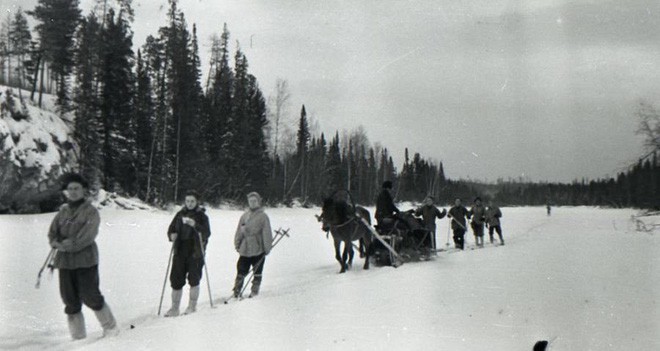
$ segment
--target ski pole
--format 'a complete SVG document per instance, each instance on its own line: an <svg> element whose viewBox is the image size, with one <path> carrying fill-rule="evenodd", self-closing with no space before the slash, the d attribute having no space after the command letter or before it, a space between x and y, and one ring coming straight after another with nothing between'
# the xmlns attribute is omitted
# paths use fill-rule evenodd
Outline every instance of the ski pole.
<svg viewBox="0 0 660 351"><path fill-rule="evenodd" d="M253 278L254 272L254 267L259 268L263 263L265 259L264 255L257 263L253 268L251 268L247 283L242 286L240 291L238 295L233 294L228 298L224 300L224 304L227 304L229 301L237 296L242 296L242 295ZM274 237L275 241L271 247L271 251L276 246L279 241L280 237L284 235L288 236L289 228L283 232L278 228Z"/></svg>
<svg viewBox="0 0 660 351"><path fill-rule="evenodd" d="M204 269L205 269L207 283L208 293L209 295L210 305L213 309L213 304L211 291L210 284L210 280L208 272L208 267L205 261L205 250L204 246L202 242L202 238L201 234L198 230L197 232L200 246L202 253Z"/></svg>
<svg viewBox="0 0 660 351"><path fill-rule="evenodd" d="M453 217L451 217L452 221L453 221L457 224L463 229L467 232L467 228L462 224L459 222Z"/></svg>
<svg viewBox="0 0 660 351"><path fill-rule="evenodd" d="M174 252L175 246L176 241L173 241L172 244L171 250L169 256L168 263L166 271L162 289L159 306L158 309L158 314L156 315L160 315L162 306L165 289L168 275L170 268Z"/></svg>
<svg viewBox="0 0 660 351"><path fill-rule="evenodd" d="M259 269L263 265L266 256L264 255L257 263L251 271L248 277L247 281L240 291L239 296L243 296L242 295L254 277L255 271ZM271 250L280 242L283 237L289 237L289 229L284 230L278 229L275 236L276 239L271 246Z"/></svg>
<svg viewBox="0 0 660 351"><path fill-rule="evenodd" d="M35 287L37 289L39 289L40 285L40 281L42 273L49 264L54 257L56 250L55 248L51 248L51 249L44 263L38 273L37 281Z"/></svg>
<svg viewBox="0 0 660 351"><path fill-rule="evenodd" d="M435 252L437 249L436 236L436 232L434 228L432 235L431 233L432 239L432 247Z"/></svg>
<svg viewBox="0 0 660 351"><path fill-rule="evenodd" d="M415 247L415 249L416 251L420 249L421 246L425 243L426 239L430 237L431 232L430 230L426 230L426 232L422 239Z"/></svg>
<svg viewBox="0 0 660 351"><path fill-rule="evenodd" d="M450 235L451 227L451 223L448 224L447 239L446 246L449 247L450 245Z"/></svg>

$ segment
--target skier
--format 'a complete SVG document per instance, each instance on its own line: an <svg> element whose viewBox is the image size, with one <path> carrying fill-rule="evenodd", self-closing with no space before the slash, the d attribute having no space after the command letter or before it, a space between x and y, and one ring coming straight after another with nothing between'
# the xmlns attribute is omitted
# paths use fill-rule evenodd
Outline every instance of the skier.
<svg viewBox="0 0 660 351"><path fill-rule="evenodd" d="M434 250L436 249L436 225L435 220L436 218L440 219L444 218L447 212L444 208L442 212L434 205L434 200L433 196L428 195L424 200L423 205L415 210L415 216L421 216L425 225L426 229L428 230L431 237L431 245Z"/></svg>
<svg viewBox="0 0 660 351"><path fill-rule="evenodd" d="M547 202L546 205L547 212L547 216L550 216L551 214L551 207L550 202Z"/></svg>
<svg viewBox="0 0 660 351"><path fill-rule="evenodd" d="M98 270L99 258L98 248L95 239L98 234L100 219L99 212L86 197L89 186L87 180L78 174L72 173L63 177L62 188L67 198L67 203L62 206L52 222L48 234L49 243L52 248L57 250L53 263L54 267L59 269L59 287L61 297L64 303L68 326L71 336L74 340L86 338L86 331L82 309L82 303L93 310L103 329L103 336L113 336L119 333L116 321L111 311L99 289L99 274Z"/></svg>
<svg viewBox="0 0 660 351"><path fill-rule="evenodd" d="M491 201L488 201L488 207L485 213L486 221L488 228L491 245L494 241L493 236L494 230L498 235L500 240L500 244L504 246L504 242L502 234L500 219L502 217L502 213L499 207L493 205Z"/></svg>
<svg viewBox="0 0 660 351"><path fill-rule="evenodd" d="M391 225L394 221L395 216L401 211L395 206L393 198L391 192L393 185L391 181L385 181L382 185L382 190L377 197L375 217L377 221L377 224L380 228L384 225Z"/></svg>
<svg viewBox="0 0 660 351"><path fill-rule="evenodd" d="M453 238L456 248L463 250L465 241L464 242L464 237L466 230L466 216L468 219L468 210L462 205L461 200L457 198L453 207L449 211L447 216L452 219L451 224L452 229L453 233Z"/></svg>
<svg viewBox="0 0 660 351"><path fill-rule="evenodd" d="M481 201L480 197L476 197L474 201L474 205L470 210L468 214L468 218L472 217L471 225L475 238L476 245L482 248L484 244L483 240L484 234L485 213L485 209Z"/></svg>
<svg viewBox="0 0 660 351"><path fill-rule="evenodd" d="M167 318L180 315L180 304L186 280L186 276L190 286L189 295L189 304L183 314L195 313L197 302L200 292L200 283L204 261L203 254L211 234L209 221L204 208L199 205L199 197L195 191L187 191L184 199L185 205L174 217L168 229L168 239L173 242L174 252L170 276L172 305L165 315Z"/></svg>
<svg viewBox="0 0 660 351"><path fill-rule="evenodd" d="M272 247L273 237L269 218L265 212L261 204L262 200L260 195L256 192L252 192L247 195L248 205L249 208L240 218L235 235L234 243L236 251L240 254L237 264L237 274L233 291L235 299L239 297L243 287L245 277L249 272L251 266L254 273L251 290L249 297L253 297L258 295L262 279L262 274L266 257L269 253Z"/></svg>

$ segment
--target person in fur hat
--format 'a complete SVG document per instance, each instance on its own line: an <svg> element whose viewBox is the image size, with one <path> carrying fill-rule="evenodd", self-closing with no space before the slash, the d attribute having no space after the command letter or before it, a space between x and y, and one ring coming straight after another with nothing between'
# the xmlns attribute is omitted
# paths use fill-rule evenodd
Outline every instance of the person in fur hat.
<svg viewBox="0 0 660 351"><path fill-rule="evenodd" d="M99 232L100 216L98 211L87 198L87 193L89 186L87 180L79 174L71 173L62 177L62 185L67 201L61 208L51 223L48 236L50 246L56 251L52 265L59 270L59 286L60 294L65 306L64 312L67 316L67 322L71 336L74 340L86 338L86 331L82 307L83 303L93 310L103 329L103 336L114 335L119 333L116 321L99 288L100 281L98 268L99 262L99 252L95 240Z"/></svg>

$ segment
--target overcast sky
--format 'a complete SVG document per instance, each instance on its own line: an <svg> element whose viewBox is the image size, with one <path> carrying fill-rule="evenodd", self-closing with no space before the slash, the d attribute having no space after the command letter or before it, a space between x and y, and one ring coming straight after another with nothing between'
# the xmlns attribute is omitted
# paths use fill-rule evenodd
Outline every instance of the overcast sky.
<svg viewBox="0 0 660 351"><path fill-rule="evenodd" d="M189 24L196 23L202 46L202 61L209 61L208 38L227 22L233 40L239 40L248 60L266 95L273 95L276 78L287 79L291 89L290 119L296 119L303 102L326 134L363 125L371 141L383 143L393 154L399 170L405 147L430 159L443 162L447 175L453 178L491 179L525 176L533 180L566 181L584 177L596 178L615 174L643 153L641 137L634 135L638 122L634 113L641 99L660 107L660 1L541 1L463 0L386 1L206 0L181 0L180 5ZM166 0L133 0L136 13L134 27L136 47L163 25L168 5ZM0 0L0 10L13 11L19 5L26 9L33 8L37 0ZM90 9L94 1L81 0L81 8Z"/></svg>

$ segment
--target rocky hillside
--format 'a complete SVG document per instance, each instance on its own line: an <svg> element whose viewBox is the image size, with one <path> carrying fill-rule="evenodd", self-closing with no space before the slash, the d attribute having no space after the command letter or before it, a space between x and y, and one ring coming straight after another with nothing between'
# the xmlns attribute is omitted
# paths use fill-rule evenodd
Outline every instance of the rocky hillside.
<svg viewBox="0 0 660 351"><path fill-rule="evenodd" d="M29 100L29 92L23 91L19 94L17 89L0 85L0 213L34 213L54 210L59 203L59 196L57 180L62 173L70 170L75 164L74 144L72 137L72 121L61 117L56 113L52 96L45 96L41 109Z"/></svg>

